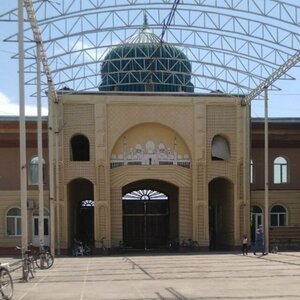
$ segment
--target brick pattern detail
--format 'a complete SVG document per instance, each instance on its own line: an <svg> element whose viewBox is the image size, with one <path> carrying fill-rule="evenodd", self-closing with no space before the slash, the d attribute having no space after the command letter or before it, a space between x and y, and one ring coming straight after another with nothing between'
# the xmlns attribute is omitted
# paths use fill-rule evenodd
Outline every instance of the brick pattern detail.
<svg viewBox="0 0 300 300"><path fill-rule="evenodd" d="M181 136L187 144L189 149L193 148L193 105L177 105L157 103L151 105L151 103L135 105L128 108L128 104L124 105L118 103L118 105L108 105L107 111L108 115L108 153L111 153L115 143L125 131L134 126L145 123L157 123L162 124L171 128Z"/></svg>
<svg viewBox="0 0 300 300"><path fill-rule="evenodd" d="M122 187L129 183L136 181L141 180L152 178L159 180L166 181L175 185L179 187L187 187L191 190L191 170L189 169L176 166L161 166L153 165L151 166L128 166L120 168L117 168L110 170L111 177L110 178L111 188Z"/></svg>
<svg viewBox="0 0 300 300"><path fill-rule="evenodd" d="M88 179L93 182L95 182L95 154L93 150L95 147L95 142L94 129L95 125L94 116L94 106L86 104L87 105L64 105L63 118L66 125L63 129L63 137L62 141L63 145L64 179L66 184L73 179L80 177ZM70 161L70 139L76 134L81 134L85 135L88 139L90 144L90 161L86 162Z"/></svg>
<svg viewBox="0 0 300 300"><path fill-rule="evenodd" d="M106 134L107 129L106 122L107 116L106 107L106 103L98 103L96 104L95 105L95 152L95 157L97 164L104 162L107 160L107 153L106 149L107 137L107 132Z"/></svg>
<svg viewBox="0 0 300 300"><path fill-rule="evenodd" d="M197 200L199 201L204 199L204 166L202 164L198 164L197 167Z"/></svg>
<svg viewBox="0 0 300 300"><path fill-rule="evenodd" d="M102 165L100 165L98 169L99 169L99 173L98 184L98 189L99 201L105 201L106 199L105 194L106 196L106 190L105 181L106 183L105 176L105 167Z"/></svg>
<svg viewBox="0 0 300 300"><path fill-rule="evenodd" d="M239 167L239 175L237 179L239 184L239 193L240 191L239 195L240 199L243 199L244 195L243 197L243 182L244 178L243 180L244 176L243 169L243 164L241 163Z"/></svg>
<svg viewBox="0 0 300 300"><path fill-rule="evenodd" d="M240 206L239 213L239 230L240 228L238 236L240 236L240 241L245 233L246 235L247 233L248 232L243 232L244 230L244 213L245 207L242 203ZM248 238L249 240L249 237Z"/></svg>
<svg viewBox="0 0 300 300"><path fill-rule="evenodd" d="M205 223L205 219L204 221L205 216L207 213L205 210L206 206L202 205L203 204L198 204L197 207L197 235L199 235L195 238L199 241L204 241L205 239L205 229L206 231Z"/></svg>
<svg viewBox="0 0 300 300"><path fill-rule="evenodd" d="M99 240L103 238L104 237L106 237L105 244L108 245L107 227L107 209L105 205L99 205L98 208L98 217L99 219L97 221L98 226Z"/></svg>
<svg viewBox="0 0 300 300"><path fill-rule="evenodd" d="M112 189L111 190L111 229L112 235L111 237L112 241L112 245L117 246L119 243L119 241L123 240L123 236L122 217L123 212L122 209L122 189L120 188L114 188Z"/></svg>
<svg viewBox="0 0 300 300"><path fill-rule="evenodd" d="M206 148L207 155L207 168L208 182L214 178L222 176L226 177L230 179L234 182L236 181L237 172L236 174L238 157L237 156L237 125L237 109L235 105L231 105L227 104L226 106L218 105L207 105L207 150ZM229 161L211 161L211 144L212 140L215 135L222 135L228 139L230 146L231 157Z"/></svg>
<svg viewBox="0 0 300 300"><path fill-rule="evenodd" d="M192 200L192 192L190 188L186 188L182 187L179 190L179 238L181 239L185 238L183 239L193 238L193 227Z"/></svg>

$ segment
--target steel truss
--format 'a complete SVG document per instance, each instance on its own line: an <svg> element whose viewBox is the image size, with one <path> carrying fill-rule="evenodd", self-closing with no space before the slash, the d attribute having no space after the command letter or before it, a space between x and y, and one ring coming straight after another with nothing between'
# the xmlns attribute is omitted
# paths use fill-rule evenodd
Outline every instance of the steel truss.
<svg viewBox="0 0 300 300"><path fill-rule="evenodd" d="M288 69L284 67L287 61L296 54L300 46L300 3L285 0L181 0L172 14L172 21L166 29L163 36L165 41L181 49L192 63L192 81L196 92L211 91L220 91L227 94L248 94L262 84L278 70L276 79L294 79L286 73ZM121 44L133 34L141 30L145 13L147 15L149 26L160 37L174 3L170 0L66 0L57 2L49 0L33 2L36 18L56 89L67 87L76 91L89 90L97 90L101 80L100 72L103 59L111 47ZM25 51L26 63L26 85L36 85L36 79L36 49L29 21L25 33L26 47ZM0 21L17 21L17 9L0 15ZM6 42L17 42L17 34L5 38ZM269 82L269 89L280 89L273 81ZM48 87L46 76L43 82L45 91ZM289 69L299 61L293 60L293 65L289 65Z"/></svg>

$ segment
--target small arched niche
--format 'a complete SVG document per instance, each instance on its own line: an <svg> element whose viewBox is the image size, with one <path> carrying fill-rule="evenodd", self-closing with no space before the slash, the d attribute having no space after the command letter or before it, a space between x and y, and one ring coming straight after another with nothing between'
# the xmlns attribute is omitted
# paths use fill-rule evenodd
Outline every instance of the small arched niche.
<svg viewBox="0 0 300 300"><path fill-rule="evenodd" d="M89 161L90 159L90 149L89 142L88 138L81 134L77 134L72 137L70 141L70 160L73 161Z"/></svg>
<svg viewBox="0 0 300 300"><path fill-rule="evenodd" d="M211 147L211 156L212 160L221 160L225 161L230 159L230 148L228 140L224 137L220 135L217 135L213 137Z"/></svg>

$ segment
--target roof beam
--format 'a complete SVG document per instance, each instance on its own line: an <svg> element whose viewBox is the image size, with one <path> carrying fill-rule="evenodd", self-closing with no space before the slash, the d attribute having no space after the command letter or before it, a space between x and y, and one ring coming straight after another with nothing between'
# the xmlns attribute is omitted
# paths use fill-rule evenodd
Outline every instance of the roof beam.
<svg viewBox="0 0 300 300"><path fill-rule="evenodd" d="M50 92L55 102L58 102L58 99L53 81L51 71L49 66L48 61L44 47L42 37L36 18L34 9L32 5L32 1L30 0L24 0L24 4L34 37L34 40L39 47L40 49L40 53L41 61L43 65L45 74L46 74L47 80L50 89L49 93Z"/></svg>
<svg viewBox="0 0 300 300"><path fill-rule="evenodd" d="M281 77L289 70L294 66L300 61L300 50L299 50L293 55L281 66L272 74L266 79L263 81L254 89L243 99L243 105L250 104L251 100L255 99L258 95L260 95L262 91L270 86L277 80Z"/></svg>

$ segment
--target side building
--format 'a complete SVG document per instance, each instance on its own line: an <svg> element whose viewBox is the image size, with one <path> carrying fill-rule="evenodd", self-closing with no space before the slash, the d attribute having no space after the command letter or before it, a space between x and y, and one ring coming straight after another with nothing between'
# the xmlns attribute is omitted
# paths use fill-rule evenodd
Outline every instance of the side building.
<svg viewBox="0 0 300 300"><path fill-rule="evenodd" d="M300 249L300 173L298 168L300 161L300 118L270 118L268 126L269 133L268 170L268 193L269 219L270 229L269 233L270 239L270 245L278 244L279 248L284 249ZM259 224L263 224L265 211L265 186L264 137L264 119L252 119L251 126L251 145L250 168L251 196L251 232L252 240L255 239L255 229Z"/></svg>

